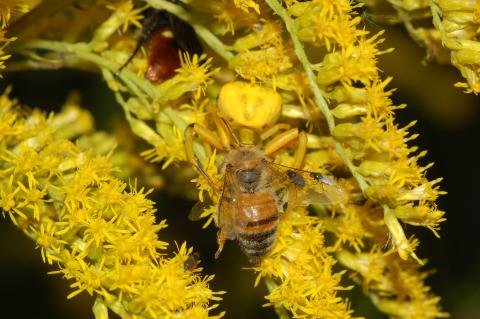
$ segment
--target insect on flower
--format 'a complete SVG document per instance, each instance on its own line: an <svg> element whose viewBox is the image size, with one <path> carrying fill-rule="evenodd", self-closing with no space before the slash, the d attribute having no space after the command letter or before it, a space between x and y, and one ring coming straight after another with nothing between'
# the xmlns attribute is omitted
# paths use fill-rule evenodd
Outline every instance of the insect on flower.
<svg viewBox="0 0 480 319"><path fill-rule="evenodd" d="M201 46L192 27L187 23L164 10L154 9L146 9L145 17L142 22L142 28L135 48L126 61L115 73L116 77L130 63L145 42L149 40L148 62L148 66L145 77L153 82L160 82L169 79L175 74L175 70L180 67L179 52L187 52L191 54L201 54L202 50Z"/></svg>
<svg viewBox="0 0 480 319"><path fill-rule="evenodd" d="M187 270L191 271L195 269L199 264L201 262L200 258L200 254L197 252L192 252L187 258L184 263L184 269Z"/></svg>
<svg viewBox="0 0 480 319"><path fill-rule="evenodd" d="M222 141L221 145L217 142L218 138L204 127L194 124L188 127L185 133L185 141L187 156L200 174L204 176L219 199L215 219L215 223L219 229L217 238L219 246L215 259L219 256L224 244L227 239L238 241L240 247L251 263L259 263L264 256L271 250L275 242L278 226L283 214L291 207L307 206L313 203L320 204L340 204L345 198L345 192L336 182L325 175L275 163L269 156L290 144L293 139L298 138L298 145L296 157L302 161L306 151L306 136L304 132L299 133L297 129L293 129L278 135L268 142L263 148L252 143L254 132L248 129L242 129L243 137L247 136L251 138L237 139L228 122L219 117L213 116L217 128ZM217 148L225 152L223 161L219 168L222 178L216 182L201 168L193 151L193 138L196 134ZM194 206L189 219L198 220L205 206L203 202ZM233 137L233 144L229 141Z"/></svg>

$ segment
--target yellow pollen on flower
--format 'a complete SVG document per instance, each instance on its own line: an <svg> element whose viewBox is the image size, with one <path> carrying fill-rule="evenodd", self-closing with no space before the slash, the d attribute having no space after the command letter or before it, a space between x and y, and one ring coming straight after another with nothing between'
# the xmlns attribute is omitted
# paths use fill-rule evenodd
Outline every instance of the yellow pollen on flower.
<svg viewBox="0 0 480 319"><path fill-rule="evenodd" d="M24 2L26 1L20 0L2 0L2 3L0 3L0 28L4 29L5 28L7 27L11 18L18 13L22 13L27 12L29 7L27 3Z"/></svg>
<svg viewBox="0 0 480 319"><path fill-rule="evenodd" d="M211 291L208 286L212 276L202 277L197 268L185 269L183 264L192 252L183 245L178 255L168 258L163 252L168 244L158 239L158 232L167 226L165 220L156 224L154 203L146 197L151 191L136 188L136 182L131 185L128 191L125 183L111 176L115 170L107 158L83 152L78 146L57 135L49 125L57 120L53 114L48 122L41 112L21 112L13 107L14 103L3 95L0 99L0 114L11 113L15 120L2 123L4 131L1 147L0 204L4 212L10 214L12 219L30 238L34 239L44 261L59 268L51 274L60 274L74 282L70 285L73 289L68 299L84 292L97 296L96 307L104 307L119 313L155 318L175 314L197 314L199 318L219 318L224 314L210 315L209 310L215 307L209 303L219 300L218 293ZM50 166L43 162L42 152L47 152L51 161ZM164 302L165 291L169 291L174 302ZM19 221L14 215L21 216Z"/></svg>
<svg viewBox="0 0 480 319"><path fill-rule="evenodd" d="M419 265L425 262L416 250L419 242L403 224L426 227L436 234L440 223L445 220L443 211L437 209L435 202L443 192L439 188L440 179L427 180L427 171L432 164L420 165L425 153L410 144L418 135L409 133L411 125L400 127L395 120L395 110L405 107L391 102L390 78L379 73L377 56L392 50L380 50L382 32L371 35L363 26L356 9L363 5L349 0L264 0L177 1L147 0L138 8L133 0L98 1L95 13L70 6L55 13L63 21L76 21L63 31L58 22L38 22L39 31L17 41L12 48L12 71L17 69L74 67L99 72L125 113L131 131L150 145L141 155L162 170L171 166L173 182L161 185L166 191L179 192L186 198L195 198L195 190L186 188L189 180L196 184L200 203L193 208L190 217L205 218L204 228L222 218L218 203L230 188L227 172L222 167L223 159L237 146L227 127L239 128L239 143L251 143L268 154L267 161L300 169L295 180L279 168L273 184L260 184L282 209L271 246L253 268L257 275L256 286L262 278L268 287L267 306L273 306L280 316L296 318L354 319L354 312L343 290L350 290L349 282L360 286L378 309L397 319L443 318L439 300L424 283L427 274ZM37 111L23 112L4 94L0 99L0 208L40 247L42 258L59 269L53 272L73 281L71 297L83 292L95 295L94 315L101 317L112 311L123 318L219 318L211 313L220 297L207 286L214 277L202 275L185 243L169 256L164 252L168 244L158 238L167 224L148 195L153 191L115 178L117 162L130 158L103 140L82 144L93 124L74 113L46 116ZM454 46L476 41L478 8L466 3L435 2L425 10L425 1L397 2L398 10L419 10L431 15L440 29L408 30L429 47L436 44L463 73L472 90L477 86L476 48ZM180 66L172 77L158 84L145 80L141 71L147 62L144 55L137 56L132 67L116 77L115 71L144 33L129 26L142 27L142 11L147 8L161 10L174 21L177 17L192 27L196 34L179 35L168 50L180 49ZM204 170L193 180L194 170L185 167L186 156L195 158ZM187 46L196 35L205 54L192 54ZM146 182L147 164L137 159L139 185ZM192 123L198 129L190 141L183 134ZM328 193L335 187L344 199L335 202ZM9 40L0 32L1 51ZM0 68L8 55L0 51ZM66 140L81 135L78 145ZM314 200L306 190L317 190ZM459 9L466 19L458 19ZM109 151L96 153L109 145ZM259 246L270 244L256 240ZM414 19L410 11L404 15Z"/></svg>
<svg viewBox="0 0 480 319"><path fill-rule="evenodd" d="M235 5L236 7L241 9L246 12L248 12L250 8L254 9L254 11L258 14L260 14L259 6L255 1L251 0L234 0Z"/></svg>
<svg viewBox="0 0 480 319"><path fill-rule="evenodd" d="M190 82L196 86L196 91L194 96L197 101L201 95L205 94L205 89L212 81L211 77L213 73L218 72L218 69L211 70L211 66L212 58L207 58L207 55L203 54L199 56L195 53L192 57L186 52L180 55L180 61L181 65L179 69L176 70L178 78L186 82Z"/></svg>
<svg viewBox="0 0 480 319"><path fill-rule="evenodd" d="M139 28L143 27L140 22L143 17L141 13L146 7L138 8L134 9L133 4L130 0L125 0L118 3L119 2L105 6L109 9L115 12L115 13L122 22L123 20L122 32L126 32L129 25L133 25Z"/></svg>

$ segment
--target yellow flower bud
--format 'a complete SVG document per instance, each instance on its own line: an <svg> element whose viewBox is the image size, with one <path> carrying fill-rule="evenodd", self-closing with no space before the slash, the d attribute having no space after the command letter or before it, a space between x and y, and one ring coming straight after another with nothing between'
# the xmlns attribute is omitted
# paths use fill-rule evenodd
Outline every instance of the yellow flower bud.
<svg viewBox="0 0 480 319"><path fill-rule="evenodd" d="M421 219L429 213L429 211L428 207L424 206L415 207L409 206L399 206L394 209L394 215L403 220L404 219L417 219L415 218Z"/></svg>
<svg viewBox="0 0 480 319"><path fill-rule="evenodd" d="M339 69L337 68L326 68L321 70L318 74L317 78L317 82L321 85L328 85L336 82L341 79L342 75Z"/></svg>
<svg viewBox="0 0 480 319"><path fill-rule="evenodd" d="M343 123L338 125L337 125L332 132L332 134L336 139L340 140L344 140L352 137L356 135L354 132L355 132L355 124L351 123Z"/></svg>
<svg viewBox="0 0 480 319"><path fill-rule="evenodd" d="M333 111L332 109L332 114L337 118L342 119L351 117L365 114L367 109L363 106L359 105L354 105L342 103L337 106Z"/></svg>
<svg viewBox="0 0 480 319"><path fill-rule="evenodd" d="M235 41L232 47L235 51L240 52L246 51L266 44L267 43L275 43L280 37L281 32L281 28L279 24L272 23L267 22L256 27L256 32L250 33L245 36L240 38Z"/></svg>
<svg viewBox="0 0 480 319"><path fill-rule="evenodd" d="M320 85L326 85L331 84L341 79L342 75L342 70L338 66L341 58L339 53L331 53L327 54L323 60L323 65L324 65L318 73L317 80Z"/></svg>
<svg viewBox="0 0 480 319"><path fill-rule="evenodd" d="M423 226L427 227L432 230L437 237L439 237L438 232L437 234L438 223L444 221L443 214L444 216L445 212L423 205L418 206L399 206L394 209L394 213L396 217L400 219L404 222L413 225L419 226Z"/></svg>
<svg viewBox="0 0 480 319"><path fill-rule="evenodd" d="M360 104L368 102L368 93L366 90L359 88L355 88L350 86L346 87L342 86L338 86L329 94L329 98L333 99L339 102L347 102L353 104Z"/></svg>
<svg viewBox="0 0 480 319"><path fill-rule="evenodd" d="M480 46L476 47L478 48L472 49L462 49L455 52L452 52L452 55L455 55L455 60L462 64L476 64L480 63Z"/></svg>
<svg viewBox="0 0 480 319"><path fill-rule="evenodd" d="M436 0L435 2L445 11L450 11L463 10L465 11L470 10L474 10L478 4L476 1L453 0L452 0Z"/></svg>
<svg viewBox="0 0 480 319"><path fill-rule="evenodd" d="M394 214L392 210L385 206L384 209L384 221L392 236L394 244L400 257L405 260L407 259L409 255L411 256L419 262L422 263L418 258L414 252L406 236L400 223Z"/></svg>
<svg viewBox="0 0 480 319"><path fill-rule="evenodd" d="M390 175L392 171L391 165L392 164L388 162L384 162L372 161L366 160L361 163L358 168L358 172L364 176L381 177L381 176Z"/></svg>

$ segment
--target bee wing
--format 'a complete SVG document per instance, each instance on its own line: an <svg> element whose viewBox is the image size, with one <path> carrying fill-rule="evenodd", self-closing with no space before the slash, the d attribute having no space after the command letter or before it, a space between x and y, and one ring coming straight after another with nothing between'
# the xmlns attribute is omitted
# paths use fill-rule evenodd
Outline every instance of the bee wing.
<svg viewBox="0 0 480 319"><path fill-rule="evenodd" d="M346 201L347 197L345 190L333 179L323 174L297 169L279 164L270 162L268 166L271 171L274 178L272 178L272 184L288 184L288 201L296 206L307 206L311 204L340 204Z"/></svg>
<svg viewBox="0 0 480 319"><path fill-rule="evenodd" d="M301 197L298 194L296 182L289 177L288 174L290 167L285 166L271 162L265 161L266 166L265 166L271 176L269 181L264 187L271 189L277 204L280 214L286 211L288 207L295 207Z"/></svg>
<svg viewBox="0 0 480 319"><path fill-rule="evenodd" d="M307 206L311 204L317 204L332 205L344 203L347 199L347 195L344 189L334 180L322 174L314 173L309 175L308 181L305 186L304 193L301 204L303 206ZM312 177L313 174L316 177Z"/></svg>
<svg viewBox="0 0 480 319"><path fill-rule="evenodd" d="M235 192L235 183L232 174L227 172L224 177L224 182L223 184L221 197L218 206L216 222L217 225L226 238L231 239L235 239L235 235L233 227L234 223L233 209L232 205L234 204Z"/></svg>

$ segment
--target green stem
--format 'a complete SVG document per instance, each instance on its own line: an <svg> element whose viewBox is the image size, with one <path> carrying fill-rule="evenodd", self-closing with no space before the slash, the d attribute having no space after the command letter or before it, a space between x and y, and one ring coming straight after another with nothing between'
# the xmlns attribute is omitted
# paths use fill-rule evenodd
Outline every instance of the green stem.
<svg viewBox="0 0 480 319"><path fill-rule="evenodd" d="M198 37L199 37L213 50L224 59L228 61L233 58L234 55L230 52L229 47L222 42L207 28L199 22L187 11L180 6L173 3L169 1L163 0L146 0L147 3L153 7L159 9L163 9L183 20L191 25L195 31Z"/></svg>
<svg viewBox="0 0 480 319"><path fill-rule="evenodd" d="M45 40L34 40L21 44L20 49L39 49L71 54L83 60L91 62L113 74L118 68L118 64L96 53L91 52L89 46L83 43L73 43ZM130 91L141 100L144 105L150 110L151 102L148 101L147 96L154 100L162 98L158 95L158 91L154 85L142 79L132 72L125 69L119 76L119 79L121 79Z"/></svg>
<svg viewBox="0 0 480 319"><path fill-rule="evenodd" d="M278 16L282 19L293 42L295 54L302 65L305 71L310 88L314 96L315 103L325 117L330 133L332 133L335 126L335 121L327 102L323 95L323 94L316 81L316 78L301 41L297 36L298 32L293 21L290 17L287 12L277 0L265 0L266 2ZM347 166L358 183L364 193L368 185L363 176L359 174L351 161L342 145L334 139L334 147L337 153L345 164Z"/></svg>
<svg viewBox="0 0 480 319"><path fill-rule="evenodd" d="M401 22L402 22L410 36L415 42L419 47L425 47L425 45L418 37L416 33L416 30L411 21L411 17L407 14L405 10L397 5L391 2L390 2L393 7L396 11L399 17Z"/></svg>
<svg viewBox="0 0 480 319"><path fill-rule="evenodd" d="M156 146L159 142L161 138L154 129L153 129L146 123L144 121L133 116L132 115L125 100L124 100L122 96L119 92L115 92L115 98L120 105L121 105L124 110L127 121L128 122L133 133L143 139L148 143L152 145L152 146Z"/></svg>

